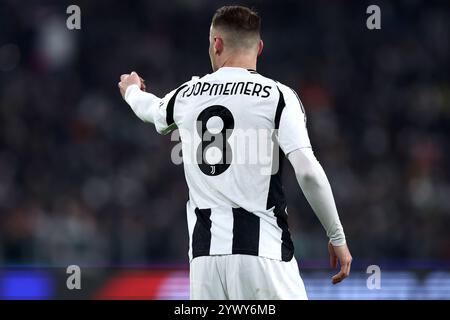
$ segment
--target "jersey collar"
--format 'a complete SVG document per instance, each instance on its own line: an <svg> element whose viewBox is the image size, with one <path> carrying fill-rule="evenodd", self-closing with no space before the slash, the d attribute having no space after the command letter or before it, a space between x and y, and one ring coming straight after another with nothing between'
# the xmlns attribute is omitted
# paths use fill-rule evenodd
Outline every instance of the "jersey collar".
<svg viewBox="0 0 450 320"><path fill-rule="evenodd" d="M257 71L253 69L247 69L239 67L222 67L217 70L218 71L246 71L252 73L257 74Z"/></svg>

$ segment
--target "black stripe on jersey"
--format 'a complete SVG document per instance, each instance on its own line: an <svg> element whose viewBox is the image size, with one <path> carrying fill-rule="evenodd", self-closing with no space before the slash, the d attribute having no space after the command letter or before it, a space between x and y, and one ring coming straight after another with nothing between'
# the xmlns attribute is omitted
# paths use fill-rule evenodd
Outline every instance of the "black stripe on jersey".
<svg viewBox="0 0 450 320"><path fill-rule="evenodd" d="M276 218L277 224L280 228L282 232L281 239L282 240L281 249L282 261L290 261L294 254L294 247L289 230L288 226L286 210L286 202L282 184L283 160L284 153L282 151L280 147L278 153L279 157L278 161L279 165L279 168L277 172L271 176L269 187L269 191L268 196L266 209L269 209L273 208L274 214Z"/></svg>
<svg viewBox="0 0 450 320"><path fill-rule="evenodd" d="M197 217L196 223L193 231L192 240L192 254L193 258L201 256L209 255L210 251L211 241L211 209L203 209L195 208L195 213Z"/></svg>
<svg viewBox="0 0 450 320"><path fill-rule="evenodd" d="M294 254L294 247L288 227L286 209L286 202L282 184L282 178L284 154L279 146L278 147L275 143L274 148L279 148L278 153L278 165L279 167L277 172L271 176L267 201L266 209L270 209L273 208L277 223L282 231L281 239L282 241L281 247L282 261L290 261ZM278 129L282 112L285 106L285 102L284 97L280 89L278 88L280 95L275 116L275 128ZM274 158L273 164L275 165L276 161ZM276 155L275 149L273 154Z"/></svg>
<svg viewBox="0 0 450 320"><path fill-rule="evenodd" d="M279 126L282 112L285 106L285 103L284 96L280 89L277 86L277 88L279 92L279 98L276 110L274 122L275 122L275 129L279 129Z"/></svg>
<svg viewBox="0 0 450 320"><path fill-rule="evenodd" d="M166 121L168 127L174 123L174 119L173 117L175 101L178 94L182 89L188 86L187 84L184 84L176 90L174 94L170 99L167 105L166 114Z"/></svg>
<svg viewBox="0 0 450 320"><path fill-rule="evenodd" d="M233 208L233 231L232 254L239 254L258 255L259 251L260 223L260 218L242 208Z"/></svg>
<svg viewBox="0 0 450 320"><path fill-rule="evenodd" d="M278 226L281 228L282 232L281 241L282 239L281 249L282 257L282 261L289 261L293 258L294 252L294 246L292 241L290 232L288 226L287 215L286 211L286 206L282 207L275 207L274 212Z"/></svg>

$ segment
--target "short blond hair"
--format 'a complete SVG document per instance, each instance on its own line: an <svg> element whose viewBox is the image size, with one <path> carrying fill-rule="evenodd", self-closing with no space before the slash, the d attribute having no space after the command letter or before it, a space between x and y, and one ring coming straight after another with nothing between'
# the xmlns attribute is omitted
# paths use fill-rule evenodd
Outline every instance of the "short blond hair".
<svg viewBox="0 0 450 320"><path fill-rule="evenodd" d="M214 29L222 31L228 34L232 46L252 46L260 40L261 19L257 12L249 8L242 6L223 6L217 10L212 19L212 26Z"/></svg>

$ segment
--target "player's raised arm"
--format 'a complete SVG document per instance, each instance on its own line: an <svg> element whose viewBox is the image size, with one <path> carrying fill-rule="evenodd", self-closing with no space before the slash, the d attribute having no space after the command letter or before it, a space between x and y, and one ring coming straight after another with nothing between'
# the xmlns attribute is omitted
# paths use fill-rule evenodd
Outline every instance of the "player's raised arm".
<svg viewBox="0 0 450 320"><path fill-rule="evenodd" d="M139 77L135 71L130 74L125 74L121 75L120 80L118 84L121 94L124 99L130 106L136 115L142 120L146 122L155 123L155 114L159 105L161 99L157 97L152 94L144 92L142 89L145 89L142 78Z"/></svg>
<svg viewBox="0 0 450 320"><path fill-rule="evenodd" d="M130 106L135 114L143 121L153 123L157 131L162 134L170 133L175 127L173 116L173 109L176 96L183 86L167 94L164 98L160 98L151 93L145 92L145 86L143 80L135 71L130 74L125 74L120 77L120 81L118 84L121 94L124 99Z"/></svg>
<svg viewBox="0 0 450 320"><path fill-rule="evenodd" d="M296 94L289 88L285 86L280 86L280 92L283 96L285 104L281 114L278 135L278 142L294 168L297 180L307 200L326 231L329 241L328 248L330 256L330 262L332 267L336 267L338 260L341 266L340 272L332 278L333 285L339 282L349 275L352 258L347 246L344 232L338 214L330 185L325 172L313 153L309 139L306 126L306 119L302 105Z"/></svg>

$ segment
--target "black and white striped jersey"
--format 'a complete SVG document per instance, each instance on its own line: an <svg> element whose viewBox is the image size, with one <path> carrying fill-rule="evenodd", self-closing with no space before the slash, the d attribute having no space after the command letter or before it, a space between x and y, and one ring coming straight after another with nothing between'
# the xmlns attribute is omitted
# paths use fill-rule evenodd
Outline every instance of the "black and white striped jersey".
<svg viewBox="0 0 450 320"><path fill-rule="evenodd" d="M281 182L281 157L297 149L310 147L303 107L294 90L259 74L255 71L241 68L224 67L211 74L189 81L167 95L161 101L158 113L155 117L155 125L159 133L167 133L178 127L180 133L184 169L189 191L189 200L187 204L187 217L189 233L189 258L207 255L249 254L284 261L292 260L294 249L288 227L286 203Z"/></svg>

